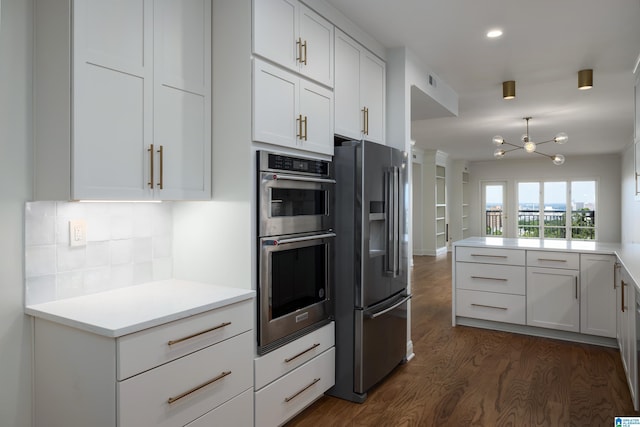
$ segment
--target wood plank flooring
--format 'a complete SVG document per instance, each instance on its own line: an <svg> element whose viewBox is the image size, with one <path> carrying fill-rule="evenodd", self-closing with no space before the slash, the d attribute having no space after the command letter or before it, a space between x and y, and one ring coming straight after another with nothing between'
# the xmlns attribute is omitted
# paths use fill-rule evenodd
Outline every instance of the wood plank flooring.
<svg viewBox="0 0 640 427"><path fill-rule="evenodd" d="M460 326L451 327L451 259L449 255L438 257L415 257L413 275L412 330L415 358L408 363L398 367L380 384L370 391L366 403L358 404L331 397L324 396L288 423L286 427L317 426L600 426L613 426L614 416L638 415L633 409L619 352L614 349Z"/></svg>

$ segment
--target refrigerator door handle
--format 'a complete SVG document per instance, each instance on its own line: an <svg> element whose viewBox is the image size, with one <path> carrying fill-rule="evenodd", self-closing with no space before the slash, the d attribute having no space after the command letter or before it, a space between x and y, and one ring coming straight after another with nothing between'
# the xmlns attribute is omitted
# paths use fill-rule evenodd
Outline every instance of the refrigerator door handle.
<svg viewBox="0 0 640 427"><path fill-rule="evenodd" d="M400 273L399 269L400 235L399 237L400 199L400 175L399 167L393 167L388 169L385 174L386 198L385 204L386 216L387 237L386 248L386 273L393 277L397 277Z"/></svg>
<svg viewBox="0 0 640 427"><path fill-rule="evenodd" d="M365 316L368 319L374 319L383 315L395 309L411 299L413 295L408 295L398 302L387 308L381 311L372 314L366 313Z"/></svg>

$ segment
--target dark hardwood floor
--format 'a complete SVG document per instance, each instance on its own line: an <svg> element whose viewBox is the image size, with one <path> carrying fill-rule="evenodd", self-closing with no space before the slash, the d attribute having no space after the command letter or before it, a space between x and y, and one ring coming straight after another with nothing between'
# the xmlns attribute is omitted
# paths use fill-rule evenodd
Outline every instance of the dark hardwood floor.
<svg viewBox="0 0 640 427"><path fill-rule="evenodd" d="M451 256L436 257L415 257L413 275L412 334L415 356L409 363L399 366L380 384L370 391L366 403L358 404L331 397L324 396L288 423L286 427L303 426L569 426L613 426L614 416L638 415L633 409L619 352L614 349L460 326L451 327Z"/></svg>

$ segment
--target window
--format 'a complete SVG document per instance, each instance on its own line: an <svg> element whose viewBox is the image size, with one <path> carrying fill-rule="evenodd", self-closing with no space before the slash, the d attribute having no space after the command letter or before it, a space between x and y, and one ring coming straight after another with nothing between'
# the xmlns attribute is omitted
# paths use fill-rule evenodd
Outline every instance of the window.
<svg viewBox="0 0 640 427"><path fill-rule="evenodd" d="M596 240L596 181L549 181L547 182L518 182L518 205L517 228L518 237L527 238L539 238L537 237L565 239Z"/></svg>

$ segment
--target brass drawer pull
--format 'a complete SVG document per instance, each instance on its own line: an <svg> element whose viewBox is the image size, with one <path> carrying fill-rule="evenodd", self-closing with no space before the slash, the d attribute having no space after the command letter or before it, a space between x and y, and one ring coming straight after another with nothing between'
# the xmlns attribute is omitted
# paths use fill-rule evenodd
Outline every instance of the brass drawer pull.
<svg viewBox="0 0 640 427"><path fill-rule="evenodd" d="M299 395L317 383L322 379L320 378L316 378L308 385L291 396L284 399L285 402L287 403L294 399Z"/></svg>
<svg viewBox="0 0 640 427"><path fill-rule="evenodd" d="M478 307L488 308L502 310L508 310L508 308L495 306L479 304L472 303L471 306Z"/></svg>
<svg viewBox="0 0 640 427"><path fill-rule="evenodd" d="M284 363L288 363L307 353L312 350L320 346L320 343L316 343L312 345L312 346L305 350L299 353L292 357L284 359Z"/></svg>
<svg viewBox="0 0 640 427"><path fill-rule="evenodd" d="M150 180L148 184L152 190L154 187L154 181L153 183L154 177L154 144L150 144L149 148L147 150L150 154Z"/></svg>
<svg viewBox="0 0 640 427"><path fill-rule="evenodd" d="M174 397L170 397L167 401L168 404L172 404L181 399L207 386L217 381L218 381L232 373L231 371L224 371L219 375L214 378L179 395Z"/></svg>
<svg viewBox="0 0 640 427"><path fill-rule="evenodd" d="M554 259L542 258L538 258L538 261L549 262L562 262L566 263L567 261L568 260L560 259Z"/></svg>
<svg viewBox="0 0 640 427"><path fill-rule="evenodd" d="M159 175L160 173L160 178L158 184L159 187L162 191L163 187L163 161L164 153L163 146L161 145L158 150L160 162L160 170Z"/></svg>
<svg viewBox="0 0 640 427"><path fill-rule="evenodd" d="M233 323L229 322L224 322L224 323L204 331L199 332L179 339L173 340L168 341L167 344L170 346L175 344L180 343L185 341L199 336L230 325Z"/></svg>
<svg viewBox="0 0 640 427"><path fill-rule="evenodd" d="M487 280L504 281L508 281L508 279L504 278L482 277L484 276L471 276L472 279L480 279Z"/></svg>
<svg viewBox="0 0 640 427"><path fill-rule="evenodd" d="M496 255L478 254L471 254L472 257L485 257L498 258L507 259L508 257L509 256L501 255Z"/></svg>

